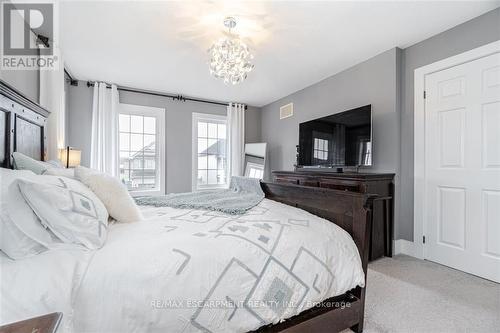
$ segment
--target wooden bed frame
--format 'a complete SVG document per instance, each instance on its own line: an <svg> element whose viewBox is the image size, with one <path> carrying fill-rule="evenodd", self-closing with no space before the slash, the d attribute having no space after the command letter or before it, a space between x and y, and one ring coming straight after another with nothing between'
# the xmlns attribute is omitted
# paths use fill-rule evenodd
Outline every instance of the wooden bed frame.
<svg viewBox="0 0 500 333"><path fill-rule="evenodd" d="M0 79L0 167L12 168L12 152L17 151L38 160L45 160L47 152L46 129L47 119L50 113L49 111L32 101L26 96Z"/></svg>
<svg viewBox="0 0 500 333"><path fill-rule="evenodd" d="M377 196L351 192L278 183L261 182L261 186L267 198L273 200L308 211L313 214L326 219L346 230L353 238L360 254L363 268L366 278L370 244L370 233L372 218L373 201ZM362 332L363 328L365 300L365 288L358 287L342 295L323 301L319 306L305 311L281 323L262 327L256 332L285 332L289 333L308 332L338 332L350 327L354 332Z"/></svg>
<svg viewBox="0 0 500 333"><path fill-rule="evenodd" d="M372 212L374 195L295 185L261 182L262 188L267 198L292 206L300 208L334 223L346 230L353 237L361 257L364 272L366 277L369 252L370 233L372 218ZM12 168L12 152L17 151L38 160L46 160L46 123L50 112L32 101L21 93L0 80L0 167ZM255 332L336 332L349 328L357 332L362 332L363 328L365 297L365 288L358 287L342 295L326 300L316 307L305 311L280 323L261 327Z"/></svg>

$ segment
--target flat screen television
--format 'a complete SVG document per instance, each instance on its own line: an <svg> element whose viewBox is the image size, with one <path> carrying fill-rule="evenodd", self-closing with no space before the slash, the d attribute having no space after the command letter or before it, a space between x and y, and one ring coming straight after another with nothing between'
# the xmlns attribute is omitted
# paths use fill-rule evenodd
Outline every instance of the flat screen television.
<svg viewBox="0 0 500 333"><path fill-rule="evenodd" d="M371 105L365 106L302 123L299 126L298 167L325 167L372 166L372 128Z"/></svg>

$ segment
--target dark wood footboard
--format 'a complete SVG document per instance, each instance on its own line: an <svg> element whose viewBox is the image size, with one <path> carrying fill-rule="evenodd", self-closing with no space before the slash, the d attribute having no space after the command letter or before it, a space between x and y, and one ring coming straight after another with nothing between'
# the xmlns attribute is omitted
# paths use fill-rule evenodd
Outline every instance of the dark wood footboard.
<svg viewBox="0 0 500 333"><path fill-rule="evenodd" d="M377 196L350 192L278 183L261 182L261 186L267 198L308 211L313 214L326 219L346 230L353 238L359 251L366 278L370 244L370 233L372 218L373 201ZM363 328L365 297L365 288L358 287L344 294L327 300L316 307L303 312L279 324L264 326L256 332L338 332L350 327L356 332L362 332Z"/></svg>

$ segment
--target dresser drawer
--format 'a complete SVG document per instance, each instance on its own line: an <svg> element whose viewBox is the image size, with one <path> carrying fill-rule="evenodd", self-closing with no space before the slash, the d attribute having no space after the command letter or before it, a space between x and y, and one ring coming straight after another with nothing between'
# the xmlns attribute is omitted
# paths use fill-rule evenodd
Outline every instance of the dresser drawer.
<svg viewBox="0 0 500 333"><path fill-rule="evenodd" d="M299 179L299 185L311 187L319 187L320 183L317 179Z"/></svg>
<svg viewBox="0 0 500 333"><path fill-rule="evenodd" d="M336 190L340 190L354 192L361 192L361 184L357 182L335 181L323 179L319 181L319 187L332 189Z"/></svg>
<svg viewBox="0 0 500 333"><path fill-rule="evenodd" d="M285 183L298 185L299 183L299 178L289 177L275 177L274 180L274 182L279 183Z"/></svg>

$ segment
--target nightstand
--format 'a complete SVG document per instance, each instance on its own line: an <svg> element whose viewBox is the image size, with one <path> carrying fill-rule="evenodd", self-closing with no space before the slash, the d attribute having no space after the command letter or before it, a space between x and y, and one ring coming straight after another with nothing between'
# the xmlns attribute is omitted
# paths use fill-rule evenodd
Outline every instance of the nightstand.
<svg viewBox="0 0 500 333"><path fill-rule="evenodd" d="M0 333L54 333L56 332L63 315L63 314L59 312L49 314L32 318L2 326L0 326Z"/></svg>

